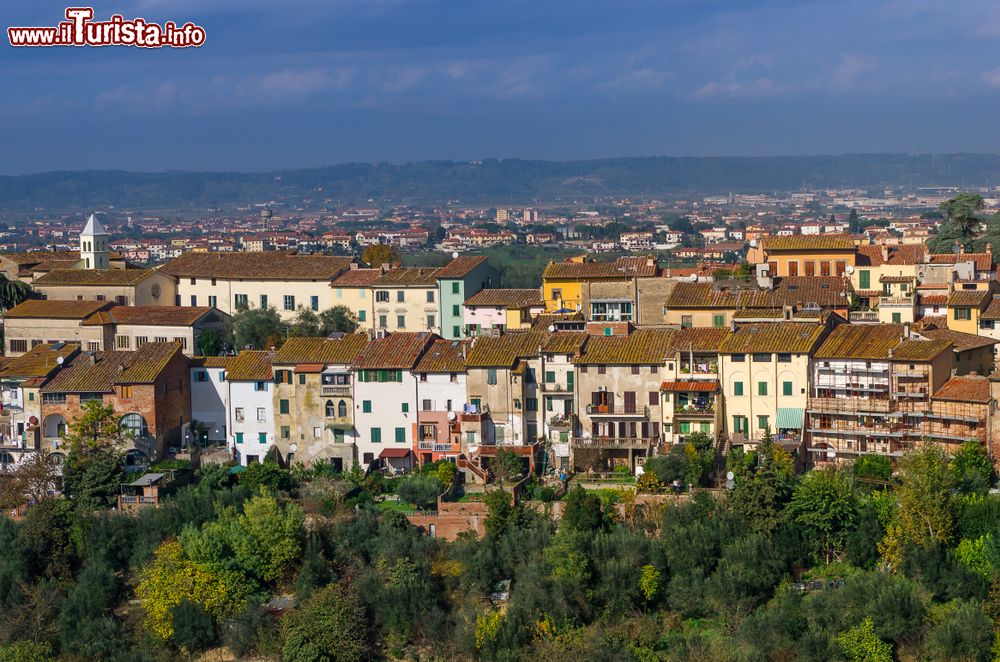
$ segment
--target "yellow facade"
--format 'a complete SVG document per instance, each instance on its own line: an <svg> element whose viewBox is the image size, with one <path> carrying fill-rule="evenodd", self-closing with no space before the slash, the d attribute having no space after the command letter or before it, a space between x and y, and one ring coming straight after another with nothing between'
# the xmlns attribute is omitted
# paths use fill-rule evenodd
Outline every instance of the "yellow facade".
<svg viewBox="0 0 1000 662"><path fill-rule="evenodd" d="M562 309L567 309L575 311L582 308L583 300L583 282L578 280L557 279L551 280L543 278L543 294L547 311L551 312Z"/></svg>
<svg viewBox="0 0 1000 662"><path fill-rule="evenodd" d="M772 251L764 254L763 260L772 266L772 276L782 277L793 276L835 276L844 275L849 267L856 267L856 252L852 249L841 251L796 251L782 252Z"/></svg>
<svg viewBox="0 0 1000 662"><path fill-rule="evenodd" d="M977 306L956 306L948 305L947 325L948 329L976 335L978 335L980 310Z"/></svg>

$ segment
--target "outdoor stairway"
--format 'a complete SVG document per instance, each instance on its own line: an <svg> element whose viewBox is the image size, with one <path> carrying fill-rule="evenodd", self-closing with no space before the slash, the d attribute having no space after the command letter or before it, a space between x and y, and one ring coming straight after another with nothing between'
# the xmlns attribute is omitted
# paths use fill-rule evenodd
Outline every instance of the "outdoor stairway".
<svg viewBox="0 0 1000 662"><path fill-rule="evenodd" d="M730 445L729 437L726 435L722 435L719 440L713 465L713 473L717 481L723 481L726 473L726 468L727 456Z"/></svg>

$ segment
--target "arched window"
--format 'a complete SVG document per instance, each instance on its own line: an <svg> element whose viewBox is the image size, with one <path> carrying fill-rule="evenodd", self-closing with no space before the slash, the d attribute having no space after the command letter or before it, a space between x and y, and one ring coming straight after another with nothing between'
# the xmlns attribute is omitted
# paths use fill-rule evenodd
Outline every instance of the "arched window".
<svg viewBox="0 0 1000 662"><path fill-rule="evenodd" d="M325 416L330 418L335 416L335 408L332 400L327 400L325 406Z"/></svg>
<svg viewBox="0 0 1000 662"><path fill-rule="evenodd" d="M344 400L340 400L338 406L338 417L347 417L347 405Z"/></svg>
<svg viewBox="0 0 1000 662"><path fill-rule="evenodd" d="M148 437L148 428L145 419L139 413L131 413L122 417L120 421L120 429L123 434L133 438Z"/></svg>

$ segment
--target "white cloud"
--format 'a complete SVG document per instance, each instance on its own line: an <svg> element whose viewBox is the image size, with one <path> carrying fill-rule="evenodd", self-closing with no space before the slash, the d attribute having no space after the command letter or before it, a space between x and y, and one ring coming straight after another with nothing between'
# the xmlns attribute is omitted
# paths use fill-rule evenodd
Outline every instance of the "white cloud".
<svg viewBox="0 0 1000 662"><path fill-rule="evenodd" d="M853 87L857 84L858 80L863 74L872 70L874 66L874 62L869 58L861 55L853 54L847 54L842 56L838 65L831 75L830 80L830 85L837 89L848 89Z"/></svg>
<svg viewBox="0 0 1000 662"><path fill-rule="evenodd" d="M742 97L769 96L782 93L788 90L790 86L786 84L781 84L768 77L760 77L758 78L741 80L737 79L729 79L709 82L694 92L691 96L701 99L717 97Z"/></svg>
<svg viewBox="0 0 1000 662"><path fill-rule="evenodd" d="M1000 89L1000 65L983 73L982 76L983 83L990 89Z"/></svg>

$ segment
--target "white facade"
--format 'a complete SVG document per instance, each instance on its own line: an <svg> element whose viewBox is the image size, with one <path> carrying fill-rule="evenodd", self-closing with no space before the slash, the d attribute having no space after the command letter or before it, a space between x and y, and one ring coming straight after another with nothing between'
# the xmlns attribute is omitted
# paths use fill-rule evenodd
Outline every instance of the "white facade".
<svg viewBox="0 0 1000 662"><path fill-rule="evenodd" d="M407 370L389 370L381 372L396 373L401 381L366 382L359 379L359 371L354 372L355 392L355 427L357 431L357 458L363 468L378 459L382 451L388 449L413 448L417 422L417 377Z"/></svg>
<svg viewBox="0 0 1000 662"><path fill-rule="evenodd" d="M229 418L231 425L229 444L235 458L243 466L256 461L261 461L273 445L275 440L272 389L274 385L271 380L265 381L229 381L230 402L229 409Z"/></svg>
<svg viewBox="0 0 1000 662"><path fill-rule="evenodd" d="M192 420L202 423L207 429L207 438L209 442L226 442L228 438L229 420L230 385L225 376L225 369L221 367L192 367L190 371L191 415Z"/></svg>

